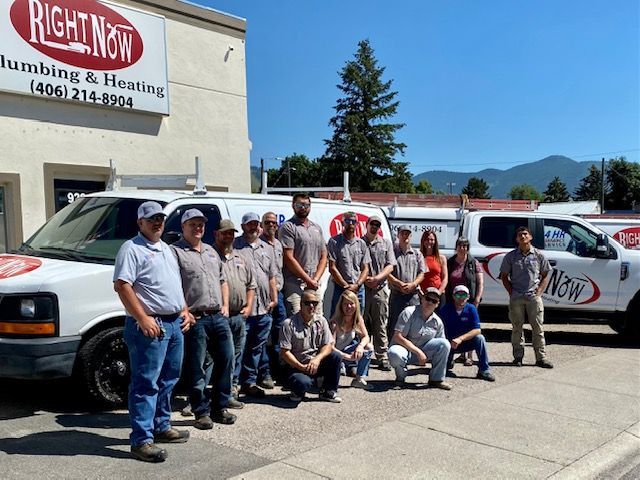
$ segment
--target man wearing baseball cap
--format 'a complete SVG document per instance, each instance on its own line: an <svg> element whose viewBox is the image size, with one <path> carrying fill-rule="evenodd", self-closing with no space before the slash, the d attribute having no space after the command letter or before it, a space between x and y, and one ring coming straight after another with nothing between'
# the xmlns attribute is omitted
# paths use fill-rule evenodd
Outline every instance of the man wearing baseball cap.
<svg viewBox="0 0 640 480"><path fill-rule="evenodd" d="M172 390L179 379L183 355L183 332L188 331L193 322L186 305L181 283L179 267L168 245L161 240L166 215L158 202L149 201L141 204L138 209L138 220L139 234L122 245L116 257L113 280L114 286L126 310L124 337L129 353L131 373L128 401L132 432L130 436L132 457L147 462L163 462L167 457L166 450L159 448L155 443L182 443L188 440L189 432L172 428L170 423Z"/></svg>
<svg viewBox="0 0 640 480"><path fill-rule="evenodd" d="M228 287L220 258L211 246L202 241L205 231L206 216L199 210L194 208L185 211L181 218L183 237L171 246L180 268L182 284L189 310L197 322L185 336L186 364L189 386L189 398L192 410L196 418L194 426L200 429L213 429L213 421L224 424L233 424L237 417L227 411L230 401L236 402L231 396L231 380L234 358L233 341L228 319ZM211 398L204 391L209 381L205 366L207 351L213 360Z"/></svg>
<svg viewBox="0 0 640 480"><path fill-rule="evenodd" d="M430 287L423 293L418 287L419 305L407 308L400 314L388 353L390 365L394 368L396 376L396 388L406 387L407 365L413 365L425 366L428 360L431 364L428 386L449 391L452 386L444 381L450 348L449 342L445 337L444 324L435 312L440 300L440 291L436 288Z"/></svg>
<svg viewBox="0 0 640 480"><path fill-rule="evenodd" d="M448 370L452 370L454 365L453 356L456 353L475 351L478 358L478 369L477 378L492 382L496 380L490 369L486 343L485 339L481 332L480 320L476 307L468 302L470 293L468 288L464 285L457 285L453 290L453 303L445 304L439 313L444 323L446 336L452 346L447 364ZM454 376L451 371L450 375Z"/></svg>

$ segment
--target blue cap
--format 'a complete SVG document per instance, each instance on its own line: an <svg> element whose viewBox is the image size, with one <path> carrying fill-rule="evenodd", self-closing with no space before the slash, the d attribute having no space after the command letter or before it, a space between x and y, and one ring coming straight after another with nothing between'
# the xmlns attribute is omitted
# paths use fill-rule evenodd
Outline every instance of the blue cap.
<svg viewBox="0 0 640 480"><path fill-rule="evenodd" d="M199 209L193 208L184 212L184 213L181 219L181 223L185 223L187 221L194 218L202 218L204 222L208 222L206 217Z"/></svg>
<svg viewBox="0 0 640 480"><path fill-rule="evenodd" d="M243 215L241 223L244 225L252 221L256 221L260 222L260 218L259 215L253 212L248 212Z"/></svg>
<svg viewBox="0 0 640 480"><path fill-rule="evenodd" d="M147 219L159 214L166 216L161 205L157 202L153 201L148 201L141 204L138 208L137 215L138 213L138 219Z"/></svg>

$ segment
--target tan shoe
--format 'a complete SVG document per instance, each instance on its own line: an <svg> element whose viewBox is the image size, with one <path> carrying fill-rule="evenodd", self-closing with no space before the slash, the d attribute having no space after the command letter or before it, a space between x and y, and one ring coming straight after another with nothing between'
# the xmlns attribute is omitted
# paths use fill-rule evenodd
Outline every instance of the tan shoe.
<svg viewBox="0 0 640 480"><path fill-rule="evenodd" d="M449 384L443 381L429 381L428 384L429 387L434 388L445 390L451 390L452 386Z"/></svg>

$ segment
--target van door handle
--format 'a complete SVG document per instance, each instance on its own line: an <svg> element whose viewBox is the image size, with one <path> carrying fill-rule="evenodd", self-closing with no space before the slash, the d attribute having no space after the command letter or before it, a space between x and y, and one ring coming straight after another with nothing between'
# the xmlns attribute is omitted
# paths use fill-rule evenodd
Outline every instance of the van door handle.
<svg viewBox="0 0 640 480"><path fill-rule="evenodd" d="M557 262L556 260L549 260L550 265L552 266L556 266Z"/></svg>

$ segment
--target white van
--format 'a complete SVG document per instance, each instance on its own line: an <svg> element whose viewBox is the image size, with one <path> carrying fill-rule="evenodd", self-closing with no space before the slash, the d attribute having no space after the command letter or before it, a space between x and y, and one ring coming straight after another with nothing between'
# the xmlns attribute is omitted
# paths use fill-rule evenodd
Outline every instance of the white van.
<svg viewBox="0 0 640 480"><path fill-rule="evenodd" d="M190 208L198 208L209 218L204 241L213 244L213 233L221 218L230 218L240 231L241 216L250 211L261 215L269 211L275 212L280 224L292 216L291 196L210 193L204 194L170 191L132 190L91 194L77 200L56 214L13 254L0 255L0 377L31 379L67 377L75 373L82 377L93 397L112 406L122 403L126 397L129 376L128 353L122 337L122 329L125 314L122 304L113 289L112 278L115 257L122 243L137 234L136 214L138 206L144 201L153 200L163 205L167 218L163 239L169 243L178 239L181 231L180 220L183 212ZM381 209L365 203L347 203L313 198L310 218L322 227L326 240L342 230L341 216L346 211L356 211L359 221L356 234L363 235L366 230L366 220L373 215L385 218ZM388 225L384 220L380 233L388 239L392 235ZM328 271L322 281L321 293L326 290Z"/></svg>
<svg viewBox="0 0 640 480"><path fill-rule="evenodd" d="M604 215L588 216L582 217L586 220L614 238L628 249L640 250L640 216L636 215L637 218L621 218L611 217Z"/></svg>
<svg viewBox="0 0 640 480"><path fill-rule="evenodd" d="M533 234L533 244L544 252L554 268L548 285L543 295L546 311L550 317L585 319L606 319L616 331L640 337L640 251L626 249L621 244L587 221L575 216L529 211L484 211L464 212L458 209L438 209L415 207L397 207L389 210L392 229L405 222L414 228L413 244L418 245L423 230L433 229L437 232L441 252L448 257L454 254L455 240L459 234L469 238L471 254L481 262L485 275L481 312L499 314L505 319L508 298L499 276L499 271L504 255L515 247L515 231L520 225L529 227ZM444 210L449 210L447 219Z"/></svg>

